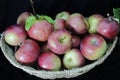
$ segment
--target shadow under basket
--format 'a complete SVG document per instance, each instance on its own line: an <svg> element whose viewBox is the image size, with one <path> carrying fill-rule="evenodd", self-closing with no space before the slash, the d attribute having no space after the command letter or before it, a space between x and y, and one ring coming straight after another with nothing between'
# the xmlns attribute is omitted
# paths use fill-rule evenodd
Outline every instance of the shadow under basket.
<svg viewBox="0 0 120 80"><path fill-rule="evenodd" d="M58 71L50 71L42 70L38 70L32 67L20 64L21 63L18 63L14 56L14 52L12 48L11 50L11 47L7 44L6 43L4 39L4 35L2 34L0 41L0 46L3 53L10 63L14 66L26 72L26 73L30 73L28 74L33 75L40 78L46 79L50 79L63 78L69 78L76 77L88 72L89 71L94 68L98 65L102 64L112 52L118 40L118 37L115 37L113 41L108 44L108 48L105 54L97 60L89 64L82 66L84 67L69 69L71 70L66 70L66 69Z"/></svg>

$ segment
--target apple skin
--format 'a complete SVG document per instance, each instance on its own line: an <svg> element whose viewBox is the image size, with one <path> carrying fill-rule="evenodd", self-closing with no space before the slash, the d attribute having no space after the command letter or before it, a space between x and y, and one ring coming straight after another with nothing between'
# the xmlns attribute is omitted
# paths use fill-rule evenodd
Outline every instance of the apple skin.
<svg viewBox="0 0 120 80"><path fill-rule="evenodd" d="M103 37L99 35L95 34L91 34L93 35L89 35L83 38L80 45L80 49L82 54L86 59L91 60L96 60L102 56L102 54L103 56L105 52L107 49L107 44Z"/></svg>
<svg viewBox="0 0 120 80"><path fill-rule="evenodd" d="M63 29L67 28L66 27L66 21L63 19L55 19L54 28L54 30Z"/></svg>
<svg viewBox="0 0 120 80"><path fill-rule="evenodd" d="M66 11L62 11L58 13L55 18L58 19L64 19L65 21L69 18L70 14L70 13Z"/></svg>
<svg viewBox="0 0 120 80"><path fill-rule="evenodd" d="M56 71L60 69L61 67L61 61L59 57L60 56L58 56L52 52L45 52L41 54L38 59L38 66L43 69L52 71Z"/></svg>
<svg viewBox="0 0 120 80"><path fill-rule="evenodd" d="M50 50L57 54L63 54L71 48L72 44L72 37L70 33L66 30L65 29L62 29L54 31L49 37L48 40L48 46Z"/></svg>
<svg viewBox="0 0 120 80"><path fill-rule="evenodd" d="M29 12L24 12L20 14L17 19L17 24L21 24L21 25L25 26L26 19L33 14Z"/></svg>
<svg viewBox="0 0 120 80"><path fill-rule="evenodd" d="M64 57L63 58L63 63L65 67L65 68L69 69L78 67L82 67L84 65L85 61L85 60L81 53L79 49L76 49L74 48L65 53Z"/></svg>
<svg viewBox="0 0 120 80"><path fill-rule="evenodd" d="M72 48L78 48L80 44L81 40L79 36L72 35Z"/></svg>
<svg viewBox="0 0 120 80"><path fill-rule="evenodd" d="M40 41L44 42L48 40L49 35L52 33L53 29L53 24L50 23L45 20L38 21L38 19L32 26L29 30L28 33L29 36L34 39Z"/></svg>
<svg viewBox="0 0 120 80"><path fill-rule="evenodd" d="M15 56L16 60L22 64L26 64L29 65L34 64L34 63L37 59L39 56L41 49L37 42L33 40L29 39L26 39L22 44L19 49L15 52Z"/></svg>
<svg viewBox="0 0 120 80"><path fill-rule="evenodd" d="M97 28L100 22L104 17L102 15L98 14L94 14L88 17L89 28L88 32L91 34L97 33Z"/></svg>
<svg viewBox="0 0 120 80"><path fill-rule="evenodd" d="M5 40L9 45L13 46L17 46L21 44L26 38L27 37L27 33L22 25L14 24L15 25L11 25L5 30L4 35Z"/></svg>
<svg viewBox="0 0 120 80"><path fill-rule="evenodd" d="M100 23L98 26L97 31L98 33L108 39L113 39L117 36L120 31L120 26L117 21L116 21L111 18L104 18Z"/></svg>
<svg viewBox="0 0 120 80"><path fill-rule="evenodd" d="M67 22L67 29L71 31L72 32L76 33L77 34L85 34L86 33L89 26L88 27L88 23L86 19L82 14L78 13L74 13L72 14L71 14L69 18L68 17L66 24Z"/></svg>

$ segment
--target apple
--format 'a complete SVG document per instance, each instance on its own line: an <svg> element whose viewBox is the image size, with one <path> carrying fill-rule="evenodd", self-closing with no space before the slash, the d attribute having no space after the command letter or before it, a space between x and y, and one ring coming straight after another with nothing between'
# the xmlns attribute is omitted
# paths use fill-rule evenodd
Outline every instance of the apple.
<svg viewBox="0 0 120 80"><path fill-rule="evenodd" d="M37 19L35 16L31 16L27 18L25 29L27 30L29 37L30 37L36 40L44 42L48 40L49 35L52 33L53 29L53 25L50 19L52 19L50 17L43 15L41 17L39 14Z"/></svg>
<svg viewBox="0 0 120 80"><path fill-rule="evenodd" d="M78 67L82 67L84 65L85 61L85 60L81 53L79 49L76 49L74 48L66 52L63 58L63 63L65 67L65 68L69 69Z"/></svg>
<svg viewBox="0 0 120 80"><path fill-rule="evenodd" d="M97 28L100 22L104 17L102 15L98 14L92 14L94 15L90 15L88 18L89 27L88 32L91 34L97 33Z"/></svg>
<svg viewBox="0 0 120 80"><path fill-rule="evenodd" d="M72 48L78 48L80 44L81 40L79 36L72 35Z"/></svg>
<svg viewBox="0 0 120 80"><path fill-rule="evenodd" d="M18 16L17 20L17 24L21 24L21 25L25 26L26 19L33 14L30 12L23 12Z"/></svg>
<svg viewBox="0 0 120 80"><path fill-rule="evenodd" d="M61 61L59 57L59 56L56 55L52 52L45 52L41 54L38 59L38 66L43 69L53 71L59 70L61 67Z"/></svg>
<svg viewBox="0 0 120 80"><path fill-rule="evenodd" d="M102 36L95 34L90 34L92 35L88 35L83 38L80 45L80 49L82 54L86 59L91 60L96 60L102 56L103 56L107 49L107 44L105 40Z"/></svg>
<svg viewBox="0 0 120 80"><path fill-rule="evenodd" d="M89 26L88 27L88 23L86 19L82 14L78 13L74 13L70 15L70 16L67 20L67 26L68 30L70 30L72 32L79 34L85 34L86 33Z"/></svg>
<svg viewBox="0 0 120 80"><path fill-rule="evenodd" d="M55 18L58 19L64 19L65 21L69 18L70 14L70 13L66 11L62 11L58 13Z"/></svg>
<svg viewBox="0 0 120 80"><path fill-rule="evenodd" d="M43 42L47 41L49 36L53 30L53 25L44 20L40 21L36 21L35 24L34 23L28 32L28 34L30 37L39 41L43 41Z"/></svg>
<svg viewBox="0 0 120 80"><path fill-rule="evenodd" d="M12 25L11 25L5 30L4 35L5 40L9 45L13 46L17 46L21 44L26 38L27 37L27 33L22 25L14 24Z"/></svg>
<svg viewBox="0 0 120 80"><path fill-rule="evenodd" d="M52 33L51 34L48 39L48 46L50 50L57 54L63 54L71 48L72 44L72 37L70 33L65 29L59 29L61 30L57 30Z"/></svg>
<svg viewBox="0 0 120 80"><path fill-rule="evenodd" d="M63 29L67 28L66 27L66 21L63 19L55 19L54 28L54 30Z"/></svg>
<svg viewBox="0 0 120 80"><path fill-rule="evenodd" d="M15 56L16 60L22 64L25 64L30 65L34 63L37 59L39 56L41 49L37 42L31 39L26 39L18 49L15 53Z"/></svg>
<svg viewBox="0 0 120 80"><path fill-rule="evenodd" d="M120 30L120 26L118 22L116 21L111 17L107 18L104 18L100 23L98 26L97 31L98 33L108 39L114 39L118 34Z"/></svg>

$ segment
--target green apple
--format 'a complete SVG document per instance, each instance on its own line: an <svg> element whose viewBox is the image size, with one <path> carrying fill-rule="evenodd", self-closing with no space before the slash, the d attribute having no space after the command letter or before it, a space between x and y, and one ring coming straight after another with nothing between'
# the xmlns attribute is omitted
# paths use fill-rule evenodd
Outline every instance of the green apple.
<svg viewBox="0 0 120 80"><path fill-rule="evenodd" d="M91 34L93 34L97 32L97 27L100 22L104 17L102 15L98 14L92 14L94 15L90 15L88 18L89 27L88 32Z"/></svg>
<svg viewBox="0 0 120 80"><path fill-rule="evenodd" d="M72 49L65 53L65 54L63 58L63 63L65 68L69 69L83 66L85 62L85 60L81 53L79 49L76 49L74 48Z"/></svg>
<svg viewBox="0 0 120 80"><path fill-rule="evenodd" d="M63 12L59 12L56 16L56 19L64 19L65 21L69 18L70 14L70 13L66 11L61 11Z"/></svg>

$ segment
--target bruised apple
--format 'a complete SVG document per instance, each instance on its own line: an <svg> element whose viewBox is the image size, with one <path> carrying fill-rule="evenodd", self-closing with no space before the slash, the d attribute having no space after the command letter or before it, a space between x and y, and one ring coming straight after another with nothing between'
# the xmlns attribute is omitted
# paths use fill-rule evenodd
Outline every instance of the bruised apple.
<svg viewBox="0 0 120 80"><path fill-rule="evenodd" d="M5 40L9 45L14 46L20 45L26 38L27 37L27 33L22 25L14 24L15 25L10 25L5 31L4 36Z"/></svg>
<svg viewBox="0 0 120 80"><path fill-rule="evenodd" d="M93 35L89 35L82 39L84 40L81 41L80 48L81 52L84 57L89 60L95 60L99 58L103 55L104 55L104 54L107 49L107 44L103 37L100 36L96 34L91 34Z"/></svg>
<svg viewBox="0 0 120 80"><path fill-rule="evenodd" d="M29 39L26 39L15 53L15 57L17 61L23 64L29 64L30 65L34 63L37 59L40 53L41 49L37 42L33 40Z"/></svg>

